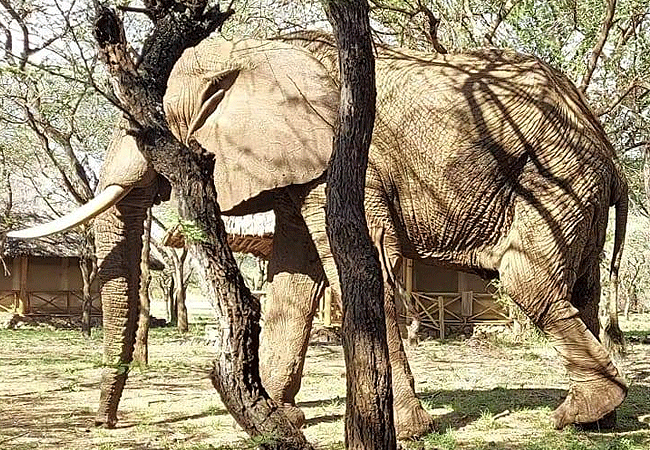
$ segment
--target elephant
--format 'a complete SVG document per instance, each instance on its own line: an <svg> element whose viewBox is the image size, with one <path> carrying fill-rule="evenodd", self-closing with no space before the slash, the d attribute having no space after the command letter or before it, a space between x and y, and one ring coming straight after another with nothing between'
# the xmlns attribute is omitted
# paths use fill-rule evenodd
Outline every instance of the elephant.
<svg viewBox="0 0 650 450"><path fill-rule="evenodd" d="M571 385L565 401L551 414L555 427L593 422L613 413L626 397L627 385L599 340L598 305L601 291L599 261L605 239L609 206L616 206L616 231L611 271L614 277L620 263L628 208L627 183L617 164L613 147L579 91L565 76L535 58L504 50L486 50L450 55L429 54L376 45L377 111L366 176L365 205L370 235L379 252L385 284L386 323L393 382L395 424L399 438L422 434L432 428L433 420L419 402L398 329L394 296L399 255L499 280L522 310L551 338L567 370ZM304 417L295 404L318 297L326 283L340 293L338 277L325 232L325 180L339 100L337 52L332 36L322 33L303 33L268 41L209 38L184 52L171 73L163 103L170 130L182 142L196 141L215 156L214 182L224 216L273 210L276 218L273 250L268 264L269 294L260 352L262 382L269 393L299 423ZM103 167L101 200L47 228L47 232L77 224L101 213L94 219L105 324L105 361L111 362L103 377L97 423L113 427L117 419L117 407L131 361L136 324L140 237L146 208L165 195L165 184L125 130L118 130Z"/></svg>

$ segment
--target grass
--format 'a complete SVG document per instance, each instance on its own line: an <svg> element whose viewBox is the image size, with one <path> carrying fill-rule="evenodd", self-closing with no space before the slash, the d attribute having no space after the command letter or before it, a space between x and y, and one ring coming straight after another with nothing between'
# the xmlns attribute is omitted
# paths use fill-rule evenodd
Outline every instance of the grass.
<svg viewBox="0 0 650 450"><path fill-rule="evenodd" d="M534 439L529 442L524 446L523 450L558 450L562 449L571 450L647 450L647 443L644 443L641 439L633 437L620 437L616 436L612 437L608 435L596 437L583 433L578 433L572 427L566 431L561 433L547 433L542 437Z"/></svg>
<svg viewBox="0 0 650 450"><path fill-rule="evenodd" d="M425 449L452 450L456 450L458 446L456 436L454 430L449 428L443 433L432 433L426 436L423 440Z"/></svg>
<svg viewBox="0 0 650 450"><path fill-rule="evenodd" d="M491 411L487 410L483 410L480 415L478 419L472 425L479 431L487 431L496 429L500 428L500 424L495 420L495 416Z"/></svg>
<svg viewBox="0 0 650 450"><path fill-rule="evenodd" d="M232 421L207 378L207 370L214 355L211 347L202 344L203 326L193 326L188 334L180 334L172 327L152 329L150 337L150 365L131 371L120 410L122 428L115 430L97 429L89 425L95 412L101 363L101 333L94 331L90 340L83 339L77 330L23 329L14 331L0 330L0 404L7 412L0 419L0 449L59 448L63 441L70 450L101 449L228 450L257 448L262 442L250 439L232 425ZM403 448L420 450L650 450L650 432L647 425L639 422L637 417L650 414L650 386L646 380L650 372L650 346L634 346L647 352L630 366L632 375L637 374L627 400L619 411L620 428L615 432L586 432L570 429L560 432L552 430L547 417L565 395L564 386L552 376L558 365L546 340L534 338L524 343L506 342L497 338L478 348L461 341L427 341L413 351L412 366L424 406L438 417L438 433L433 433L418 441L406 443ZM342 375L342 349L336 346L311 347L299 401L309 420L304 432L319 450L343 450L344 379ZM636 319L630 323L624 323L626 332L645 333L650 324Z"/></svg>

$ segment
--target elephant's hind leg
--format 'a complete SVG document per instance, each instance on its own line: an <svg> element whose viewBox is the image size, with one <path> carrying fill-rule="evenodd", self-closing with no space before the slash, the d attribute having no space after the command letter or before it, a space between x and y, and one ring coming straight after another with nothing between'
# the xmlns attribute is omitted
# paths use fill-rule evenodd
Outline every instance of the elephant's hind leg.
<svg viewBox="0 0 650 450"><path fill-rule="evenodd" d="M598 316L600 296L601 296L600 281L600 273L597 258L594 262L576 282L573 288L571 303L578 309L580 317L590 331L597 339L600 331L600 324Z"/></svg>
<svg viewBox="0 0 650 450"><path fill-rule="evenodd" d="M600 273L598 255L596 254L588 261L588 265L584 273L576 282L574 286L571 299L571 303L578 309L580 317L593 336L600 340L600 335L599 306L601 295ZM613 411L594 423L584 424L583 427L590 429L612 429L616 424L616 411Z"/></svg>
<svg viewBox="0 0 650 450"><path fill-rule="evenodd" d="M304 415L295 405L295 397L300 388L305 356L309 340L312 322L317 305L317 301L324 288L324 275L320 261L303 220L290 198L279 198L275 209L276 223L273 245L273 250L269 263L269 290L266 304L260 350L260 373L264 387L272 398L284 409L289 418L295 425L300 426L304 423Z"/></svg>
<svg viewBox="0 0 650 450"><path fill-rule="evenodd" d="M572 278L574 272L561 266L549 267L549 261L558 261L548 255L542 255L540 249L549 248L541 243L542 239L528 235L527 239L505 253L499 272L502 282L510 295L524 311L552 340L565 365L571 383L569 392L565 400L552 414L552 420L555 427L559 429L571 424L595 422L613 411L625 399L627 387L605 349L588 329L581 318L579 310L570 303L574 282Z"/></svg>

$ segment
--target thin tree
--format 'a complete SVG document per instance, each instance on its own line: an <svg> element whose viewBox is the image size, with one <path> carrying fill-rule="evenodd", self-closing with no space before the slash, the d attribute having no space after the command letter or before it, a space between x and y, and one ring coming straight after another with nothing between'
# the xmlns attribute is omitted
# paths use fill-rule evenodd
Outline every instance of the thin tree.
<svg viewBox="0 0 650 450"><path fill-rule="evenodd" d="M149 287L151 279L149 264L150 260L151 232L152 218L151 208L149 208L144 224L143 243L142 248L140 269L141 269L139 296L139 313L133 357L134 361L144 365L148 364L148 336L150 325L150 306Z"/></svg>
<svg viewBox="0 0 650 450"><path fill-rule="evenodd" d="M189 331L189 324L186 303L187 287L191 273L191 269L186 276L185 265L188 255L188 251L180 224L178 224L169 229L159 219L154 217L154 221L157 226L166 231L166 235L162 243L158 242L154 244L165 259L169 269L169 285L164 288L170 323L176 326L179 332L186 333Z"/></svg>
<svg viewBox="0 0 650 450"><path fill-rule="evenodd" d="M95 254L94 237L92 236L91 227L83 226L82 231L85 238L82 247L82 252L80 256L79 263L82 279L82 318L81 322L82 334L87 338L91 337L92 302L93 304L92 287L96 277L98 268Z"/></svg>
<svg viewBox="0 0 650 450"><path fill-rule="evenodd" d="M334 30L339 52L339 68L341 76L341 90L339 114L339 126L335 135L333 152L327 177L328 188L326 210L327 232L341 281L343 308L343 341L346 365L347 393L345 435L346 447L352 449L392 449L397 446L392 413L391 375L387 344L383 295L383 284L378 254L370 238L363 203L368 154L374 122L376 95L374 73L374 61L366 0L358 1L329 0L325 2L326 14Z"/></svg>
<svg viewBox="0 0 650 450"><path fill-rule="evenodd" d="M78 56L83 44L78 40L74 27L75 5L58 6L57 25L48 26L44 33L40 22L37 27L29 18L34 16L31 5L27 6L13 0L0 0L0 30L4 33L3 60L11 70L4 71L2 76L10 78L8 85L3 86L3 97L6 103L0 118L2 125L13 129L14 135L19 128L29 136L27 142L33 142L45 158L39 158L38 173L32 177L32 184L54 216L62 214L61 205L46 200L41 181L45 172L55 172L58 185L63 187L67 203L83 204L92 198L96 177L86 161L78 156L86 151L83 127L88 126L88 122L82 123L84 104L94 93L89 88L91 83L88 78L73 78L71 73L92 75L93 64ZM91 287L97 272L92 231L87 228L81 232L82 240L79 250L82 284L82 334L90 336L92 298ZM78 91L71 95L56 97L49 94L52 85L62 88L79 87ZM77 52L62 52L61 48L67 48L70 42ZM45 59L40 55L47 51L55 57ZM8 170L9 158L3 158L4 170Z"/></svg>

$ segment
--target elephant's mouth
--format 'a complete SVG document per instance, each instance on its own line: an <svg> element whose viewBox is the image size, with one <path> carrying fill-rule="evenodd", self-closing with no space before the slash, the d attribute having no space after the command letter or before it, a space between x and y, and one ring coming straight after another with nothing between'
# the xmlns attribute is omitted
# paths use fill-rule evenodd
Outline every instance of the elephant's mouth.
<svg viewBox="0 0 650 450"><path fill-rule="evenodd" d="M89 202L66 215L47 223L21 230L11 231L7 233L7 237L22 239L31 239L43 237L68 230L80 224L85 223L105 211L126 196L131 189L115 185L110 185Z"/></svg>

